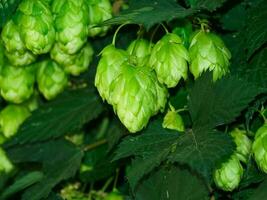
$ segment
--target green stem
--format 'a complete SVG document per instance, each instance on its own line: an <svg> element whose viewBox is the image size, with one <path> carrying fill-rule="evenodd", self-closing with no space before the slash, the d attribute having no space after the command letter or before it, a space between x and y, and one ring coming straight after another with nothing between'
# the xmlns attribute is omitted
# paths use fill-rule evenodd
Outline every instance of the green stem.
<svg viewBox="0 0 267 200"><path fill-rule="evenodd" d="M164 29L167 35L169 33L168 29L166 27L163 23L160 23L161 25Z"/></svg>
<svg viewBox="0 0 267 200"><path fill-rule="evenodd" d="M267 123L267 119L264 114L263 111L258 111L262 118L263 118L265 125Z"/></svg>
<svg viewBox="0 0 267 200"><path fill-rule="evenodd" d="M101 190L103 192L105 192L113 180L115 178L112 177L108 179L104 185Z"/></svg>
<svg viewBox="0 0 267 200"><path fill-rule="evenodd" d="M83 148L83 151L89 151L93 149L97 148L97 147L107 143L107 139L104 139L100 140L94 143L88 145Z"/></svg>
<svg viewBox="0 0 267 200"><path fill-rule="evenodd" d="M117 185L119 174L119 169L120 168L116 169L116 173L114 182L113 187L113 189L115 189Z"/></svg>
<svg viewBox="0 0 267 200"><path fill-rule="evenodd" d="M125 23L120 25L115 32L113 36L112 44L115 46L116 37L120 29L124 26L128 24L128 22Z"/></svg>
<svg viewBox="0 0 267 200"><path fill-rule="evenodd" d="M188 111L188 108L184 108L176 110L176 114L177 113L185 111Z"/></svg>

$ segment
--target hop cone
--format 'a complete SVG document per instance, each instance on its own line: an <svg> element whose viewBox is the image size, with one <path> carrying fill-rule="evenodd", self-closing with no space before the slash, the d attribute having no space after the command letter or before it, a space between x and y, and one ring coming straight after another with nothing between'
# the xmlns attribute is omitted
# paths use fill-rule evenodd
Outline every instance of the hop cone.
<svg viewBox="0 0 267 200"><path fill-rule="evenodd" d="M155 114L155 112L158 108L157 91L154 83L149 74L151 71L141 67L139 68L125 63L120 67L122 67L122 71L120 75L113 81L110 87L110 91L111 103L119 118L129 131L133 133L138 131L145 127L148 122L150 117Z"/></svg>
<svg viewBox="0 0 267 200"><path fill-rule="evenodd" d="M0 71L1 69L4 64L4 47L1 40L0 41Z"/></svg>
<svg viewBox="0 0 267 200"><path fill-rule="evenodd" d="M22 66L30 64L36 60L36 56L26 48L21 38L20 33L18 27L13 21L14 20L9 20L3 28L1 36L4 44L5 46L5 54L11 63L16 66Z"/></svg>
<svg viewBox="0 0 267 200"><path fill-rule="evenodd" d="M54 0L52 6L52 10L55 17L56 40L59 46L65 53L69 54L73 54L78 52L82 47L85 43L87 39L88 29L88 7L85 0Z"/></svg>
<svg viewBox="0 0 267 200"><path fill-rule="evenodd" d="M164 117L162 126L164 127L162 128L166 128L179 131L180 132L184 132L185 129L184 126L183 120L181 116L175 111L174 107L170 106L171 109L170 109Z"/></svg>
<svg viewBox="0 0 267 200"><path fill-rule="evenodd" d="M248 159L249 155L251 151L251 146L252 144L249 138L246 136L245 131L240 130L236 128L230 133L233 138L235 143L237 146L237 148L235 153L238 159L243 162L246 163Z"/></svg>
<svg viewBox="0 0 267 200"><path fill-rule="evenodd" d="M55 38L55 30L53 24L53 18L50 9L47 4L39 0L23 0L18 8L18 12L14 20L17 25L19 25L20 30L22 39L24 42L26 47L30 50L35 54L43 54L49 52L54 42Z"/></svg>
<svg viewBox="0 0 267 200"><path fill-rule="evenodd" d="M230 159L226 162L222 164L220 168L216 169L214 173L214 181L217 187L225 191L231 191L238 187L239 184L243 174L243 169L238 159L235 155L232 155Z"/></svg>
<svg viewBox="0 0 267 200"><path fill-rule="evenodd" d="M51 100L64 90L68 82L68 79L66 74L62 68L55 62L51 60L46 60L42 62L41 61L37 74L37 79L38 87L40 91L44 96L47 100Z"/></svg>
<svg viewBox="0 0 267 200"><path fill-rule="evenodd" d="M22 105L28 108L31 112L37 109L39 106L40 97L38 92L39 91L35 90L31 97L27 100L21 104L19 105Z"/></svg>
<svg viewBox="0 0 267 200"><path fill-rule="evenodd" d="M127 47L127 52L133 57L134 62L132 63L138 66L143 66L147 64L151 53L152 45L150 42L144 39L139 39L132 41L128 48Z"/></svg>
<svg viewBox="0 0 267 200"><path fill-rule="evenodd" d="M114 189L113 191L106 196L105 196L103 200L124 200L123 196L121 195L117 189Z"/></svg>
<svg viewBox="0 0 267 200"><path fill-rule="evenodd" d="M30 112L27 107L20 105L13 105L11 104L7 106L0 112L0 122L1 130L5 137L8 138L16 134L21 124L30 116Z"/></svg>
<svg viewBox="0 0 267 200"><path fill-rule="evenodd" d="M189 61L189 57L188 53L186 49L182 44L180 37L175 34L170 33L165 35L162 39L157 42L153 48L152 51L149 62L150 66L155 69L159 82L166 84L168 88L174 87L177 85L181 78L187 79L187 62Z"/></svg>
<svg viewBox="0 0 267 200"><path fill-rule="evenodd" d="M255 137L255 139L252 146L252 151L254 155L255 159L256 162L259 168L266 173L267 173L267 124L265 124L257 130Z"/></svg>
<svg viewBox="0 0 267 200"><path fill-rule="evenodd" d="M213 72L213 80L215 81L220 78L224 75L229 71L229 59L231 58L231 54L227 48L222 40L216 35L212 33L206 32L201 30L196 32L193 37L189 49L189 54L191 59L191 63L189 69L196 79L204 72L208 70Z"/></svg>
<svg viewBox="0 0 267 200"><path fill-rule="evenodd" d="M89 8L89 30L88 35L91 37L100 36L104 36L108 30L109 27L107 26L99 26L100 24L106 20L110 19L112 16L112 8L111 4L109 0L86 0Z"/></svg>
<svg viewBox="0 0 267 200"><path fill-rule="evenodd" d="M13 165L8 157L2 147L0 147L0 174L3 173L9 173L14 169L14 165Z"/></svg>
<svg viewBox="0 0 267 200"><path fill-rule="evenodd" d="M110 90L110 86L113 80L121 73L122 65L128 58L126 52L122 50L118 49L115 48L114 45L108 45L102 50L101 54L101 58L97 67L97 70L95 78L95 85L97 88L99 93L103 100L108 100L106 101L110 103L110 93L109 95Z"/></svg>
<svg viewBox="0 0 267 200"><path fill-rule="evenodd" d="M1 93L2 97L7 101L14 103L21 103L26 100L33 94L34 88L34 84L35 78L34 69L32 66L22 67L20 68L9 65L5 65L2 69L0 77Z"/></svg>

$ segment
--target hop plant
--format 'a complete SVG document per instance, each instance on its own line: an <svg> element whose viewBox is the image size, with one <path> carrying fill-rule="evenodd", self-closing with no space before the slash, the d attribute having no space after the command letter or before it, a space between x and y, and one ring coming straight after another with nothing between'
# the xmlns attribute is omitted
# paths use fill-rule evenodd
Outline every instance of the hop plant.
<svg viewBox="0 0 267 200"><path fill-rule="evenodd" d="M168 33L160 40L156 43L152 50L149 62L150 66L155 69L159 82L166 84L168 88L174 87L177 85L181 78L187 79L187 63L189 60L189 56L186 48L182 45L182 41L180 37L172 33Z"/></svg>
<svg viewBox="0 0 267 200"><path fill-rule="evenodd" d="M121 73L122 65L122 64L126 62L128 58L127 54L124 50L116 49L114 45L113 46L112 44L107 46L102 50L101 54L101 58L98 64L95 79L95 85L97 88L99 93L103 100L107 100L108 103L110 103L110 93L109 95L110 90L110 86L113 80Z"/></svg>
<svg viewBox="0 0 267 200"><path fill-rule="evenodd" d="M189 47L190 43L190 36L192 33L193 32L192 27L192 23L189 21L186 20L179 22L179 26L175 27L172 32L176 34L180 37L181 37L183 45L187 48Z"/></svg>
<svg viewBox="0 0 267 200"><path fill-rule="evenodd" d="M100 24L106 20L110 19L112 16L112 8L111 4L109 0L86 0L87 3L89 8L89 30L88 35L91 37L100 36L104 36L107 32L109 28L108 26L99 26Z"/></svg>
<svg viewBox="0 0 267 200"><path fill-rule="evenodd" d="M39 107L39 103L40 99L39 92L36 90L35 90L31 97L27 100L21 104L19 105L22 105L28 108L31 112L35 110Z"/></svg>
<svg viewBox="0 0 267 200"><path fill-rule="evenodd" d="M68 54L73 54L78 52L86 42L88 33L89 18L88 11L88 7L85 0L54 0L52 6L52 11L54 15L55 19L56 41L61 49Z"/></svg>
<svg viewBox="0 0 267 200"><path fill-rule="evenodd" d="M238 159L243 162L246 163L248 159L249 155L251 151L251 148L252 144L250 140L245 133L245 131L240 130L236 128L230 133L233 138L235 143L237 146L235 153Z"/></svg>
<svg viewBox="0 0 267 200"><path fill-rule="evenodd" d="M18 25L20 30L22 39L25 44L26 48L30 50L35 54L43 54L49 52L54 42L55 38L55 30L53 24L53 19L52 14L48 5L39 0L31 1L33 0L23 0L20 4L18 8L17 13L14 18L14 22Z"/></svg>
<svg viewBox="0 0 267 200"><path fill-rule="evenodd" d="M66 74L62 68L55 62L51 60L46 60L41 62L37 72L37 81L39 90L44 96L47 100L50 100L54 98L60 93L63 91L66 86L68 82L68 79Z"/></svg>
<svg viewBox="0 0 267 200"><path fill-rule="evenodd" d="M7 139L8 138L12 136L15 135L19 128L22 123L30 116L30 112L26 106L18 105L13 105L11 104L7 106L0 112L0 123L1 131Z"/></svg>
<svg viewBox="0 0 267 200"><path fill-rule="evenodd" d="M26 100L30 98L30 97L33 93L34 89L35 74L34 67L32 66L20 67L20 68L12 66L8 64L7 64L2 68L0 76L1 94L3 98L7 101L14 103L21 103Z"/></svg>
<svg viewBox="0 0 267 200"><path fill-rule="evenodd" d="M185 129L182 117L181 116L177 111L176 112L174 107L170 105L170 109L164 117L162 126L164 127L162 128L166 128L179 131L180 132L184 132Z"/></svg>
<svg viewBox="0 0 267 200"><path fill-rule="evenodd" d="M7 174L13 171L15 167L14 166L6 154L6 152L2 149L4 148L0 147L0 175L1 173L5 173Z"/></svg>
<svg viewBox="0 0 267 200"><path fill-rule="evenodd" d="M254 141L252 145L252 151L256 162L258 166L263 172L267 173L267 136L267 124L265 124L257 130Z"/></svg>
<svg viewBox="0 0 267 200"><path fill-rule="evenodd" d="M120 75L112 82L110 90L111 103L120 120L126 127L129 131L133 133L139 131L144 128L147 124L151 116L155 114L155 112L158 108L157 91L154 83L149 74L151 71L146 68L136 67L125 63L121 66L122 70Z"/></svg>
<svg viewBox="0 0 267 200"><path fill-rule="evenodd" d="M216 169L214 173L214 181L217 187L225 191L231 191L238 187L239 184L243 175L243 169L238 159L235 155L232 155L230 159L226 162L222 164L220 168Z"/></svg>
<svg viewBox="0 0 267 200"><path fill-rule="evenodd" d="M189 68L192 74L194 75L195 79L199 77L202 73L208 70L213 72L213 80L215 81L220 78L224 75L229 72L229 59L231 58L231 54L225 45L221 38L214 34L203 30L195 32L192 38L189 49L189 53L191 60L190 66Z"/></svg>
<svg viewBox="0 0 267 200"><path fill-rule="evenodd" d="M152 45L150 42L144 39L137 39L133 41L132 41L130 45L128 46L127 51L131 56L133 61L135 61L132 63L138 66L143 66L147 64L151 53Z"/></svg>
<svg viewBox="0 0 267 200"><path fill-rule="evenodd" d="M7 22L3 28L2 32L1 37L5 46L5 54L11 63L15 66L21 66L28 65L32 63L36 60L36 56L30 51L26 48L21 38L18 26L14 23L12 19Z"/></svg>

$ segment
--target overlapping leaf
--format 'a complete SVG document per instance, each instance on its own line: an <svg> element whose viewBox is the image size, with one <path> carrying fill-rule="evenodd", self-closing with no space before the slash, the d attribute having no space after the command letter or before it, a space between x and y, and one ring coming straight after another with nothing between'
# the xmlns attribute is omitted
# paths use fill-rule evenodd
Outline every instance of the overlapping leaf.
<svg viewBox="0 0 267 200"><path fill-rule="evenodd" d="M79 168L82 157L82 152L72 144L64 140L56 140L47 142L15 147L6 150L11 160L15 163L37 162L42 164L43 168L44 177L37 183L26 189L22 196L22 200L38 200L47 197L50 193L53 187L61 181L69 178L73 176Z"/></svg>
<svg viewBox="0 0 267 200"><path fill-rule="evenodd" d="M104 24L121 24L125 23L142 24L148 29L154 25L154 24L159 23L165 21L169 21L175 18L183 18L194 13L195 12L191 9L186 9L181 6L177 4L175 0L142 0L136 1L132 0L129 5L129 9L123 12L119 15L105 22Z"/></svg>
<svg viewBox="0 0 267 200"><path fill-rule="evenodd" d="M25 122L19 130L17 134L11 141L7 143L7 146L19 144L32 143L30 142L43 141L52 138L56 138L75 130L79 128L85 123L95 118L101 113L102 109L102 103L94 89L79 89L81 90L67 91L60 96L55 100L47 103L33 113L31 117Z"/></svg>
<svg viewBox="0 0 267 200"><path fill-rule="evenodd" d="M199 9L203 9L211 11L213 11L222 6L227 0L187 0L191 6L191 7Z"/></svg>
<svg viewBox="0 0 267 200"><path fill-rule="evenodd" d="M209 199L208 191L202 181L185 169L181 169L176 167L171 167L169 170L168 168L164 169L164 168L157 171L150 176L139 185L135 194L135 200L161 200L165 199L172 200L183 200L187 199L194 200L205 200Z"/></svg>

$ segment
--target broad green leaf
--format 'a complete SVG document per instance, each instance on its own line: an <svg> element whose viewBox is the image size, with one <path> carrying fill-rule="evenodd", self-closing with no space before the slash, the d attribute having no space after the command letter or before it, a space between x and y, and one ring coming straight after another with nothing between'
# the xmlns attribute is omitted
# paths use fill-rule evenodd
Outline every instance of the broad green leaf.
<svg viewBox="0 0 267 200"><path fill-rule="evenodd" d="M63 200L61 196L60 195L53 192L49 193L51 194L45 199L48 200Z"/></svg>
<svg viewBox="0 0 267 200"><path fill-rule="evenodd" d="M113 160L117 160L123 158L131 156L136 156L149 155L149 154L158 152L158 153L167 148L171 148L171 144L179 137L179 134L171 132L166 131L162 133L153 134L155 133L150 133L142 134L138 136L129 136L126 138L120 143L118 148L115 153L115 158L114 156Z"/></svg>
<svg viewBox="0 0 267 200"><path fill-rule="evenodd" d="M248 200L261 200L266 199L267 193L267 189L266 191L267 185L267 180L265 177L265 180L260 184L258 188L254 190L252 194Z"/></svg>
<svg viewBox="0 0 267 200"><path fill-rule="evenodd" d="M6 187L5 191L1 194L0 199L5 199L14 194L30 186L39 181L43 178L43 173L38 171L33 171L19 178L11 185L7 188Z"/></svg>
<svg viewBox="0 0 267 200"><path fill-rule="evenodd" d="M82 163L79 176L82 181L87 183L92 182L98 181L108 177L114 174L119 163L115 162L111 162L111 158L112 158L110 154L108 154L108 144L100 146L99 147L89 151L86 151L83 159L83 163Z"/></svg>
<svg viewBox="0 0 267 200"><path fill-rule="evenodd" d="M263 0L256 4L252 4L252 8L249 10L247 20L247 33L246 37L247 39L248 55L247 59L249 59L253 53L263 45L267 40L267 4L265 0Z"/></svg>
<svg viewBox="0 0 267 200"><path fill-rule="evenodd" d="M20 2L22 1L20 0L0 0L0 28L4 26L3 25L7 22L6 21L11 18Z"/></svg>
<svg viewBox="0 0 267 200"><path fill-rule="evenodd" d="M64 140L55 140L52 141L22 146L19 146L8 149L7 152L10 158L14 163L18 163L35 162L42 163L44 176L39 182L26 189L22 196L22 200L38 200L47 197L53 188L60 182L74 176L74 175L79 168L83 153L71 143Z"/></svg>
<svg viewBox="0 0 267 200"><path fill-rule="evenodd" d="M9 141L6 145L9 146L13 145L20 144L30 143L38 141L44 141L51 138L56 138L76 130L80 128L85 123L97 117L103 110L101 101L96 93L95 89L79 89L81 90L66 91L55 100L47 103L35 111L33 113L30 118L29 117L19 130L16 136Z"/></svg>
<svg viewBox="0 0 267 200"><path fill-rule="evenodd" d="M187 0L191 6L192 8L203 9L211 11L213 11L222 6L227 0Z"/></svg>
<svg viewBox="0 0 267 200"><path fill-rule="evenodd" d="M209 193L202 181L185 169L181 169L176 167L172 167L168 168L162 168L152 174L138 186L137 190L134 194L136 200L205 200L209 199Z"/></svg>
<svg viewBox="0 0 267 200"><path fill-rule="evenodd" d="M187 16L191 15L195 12L191 9L186 9L181 6L174 0L137 0L139 1L132 0L129 5L129 9L126 10L119 15L103 23L106 24L120 24L127 23L138 24L142 24L148 29L152 27L155 24L165 21L169 21L175 18L183 18Z"/></svg>
<svg viewBox="0 0 267 200"><path fill-rule="evenodd" d="M211 77L211 73L207 73L197 79L191 90L189 94L189 109L190 113L193 123L193 129L208 129L231 122L237 117L238 117L241 111L247 107L247 106L260 92L258 88L243 80L239 78L230 76L225 77L213 84Z"/></svg>
<svg viewBox="0 0 267 200"><path fill-rule="evenodd" d="M197 172L203 176L208 183L211 180L212 174L217 164L226 159L230 157L234 150L235 146L229 134L214 131L210 131L198 132L191 131L186 133L179 138L176 145L176 150L170 155L169 159L170 161L188 165L191 169Z"/></svg>

